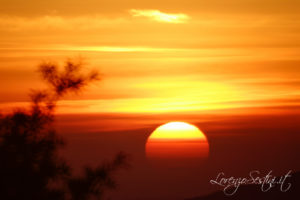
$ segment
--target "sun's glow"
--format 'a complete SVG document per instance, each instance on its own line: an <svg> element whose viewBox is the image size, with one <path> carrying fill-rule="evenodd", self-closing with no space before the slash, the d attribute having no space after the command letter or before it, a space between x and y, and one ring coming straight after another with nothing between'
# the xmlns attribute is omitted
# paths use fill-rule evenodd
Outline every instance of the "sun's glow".
<svg viewBox="0 0 300 200"><path fill-rule="evenodd" d="M199 139L203 140L205 139L205 135L195 126L184 122L170 122L159 127L153 132L149 138L149 140L158 139Z"/></svg>
<svg viewBox="0 0 300 200"><path fill-rule="evenodd" d="M158 10L145 10L131 9L130 12L134 17L146 17L154 20L157 21L169 23L183 23L185 22L190 18L185 14L180 13L176 14L164 13Z"/></svg>
<svg viewBox="0 0 300 200"><path fill-rule="evenodd" d="M183 122L171 122L160 126L154 130L152 134L149 137L146 144L146 151L147 157L154 158L162 158L166 159L171 158L202 158L208 156L209 147L207 139L203 132L193 125Z"/></svg>

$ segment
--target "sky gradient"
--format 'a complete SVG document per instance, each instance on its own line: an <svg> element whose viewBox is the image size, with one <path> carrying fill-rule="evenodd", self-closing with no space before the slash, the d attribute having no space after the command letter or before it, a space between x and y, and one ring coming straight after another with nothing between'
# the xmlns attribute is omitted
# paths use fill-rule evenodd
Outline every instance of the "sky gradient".
<svg viewBox="0 0 300 200"><path fill-rule="evenodd" d="M70 97L64 102L60 113L94 112L116 113L147 112L175 112L264 106L273 105L299 105L300 73L299 63L300 41L300 18L296 8L300 6L298 1L241 1L232 0L224 2L206 1L128 1L100 1L88 0L83 3L66 0L62 1L32 1L24 6L20 1L3 1L1 8L0 23L0 58L1 108L10 108L27 101L26 92L37 85L41 85L36 72L37 65L43 61L63 62L67 57L83 57L89 67L99 69L102 74L102 82L89 88L83 97Z"/></svg>
<svg viewBox="0 0 300 200"><path fill-rule="evenodd" d="M218 189L209 184L209 180L222 170L228 174L241 177L254 169L282 174L290 170L299 171L300 91L300 0L294 0L153 0L84 0L30 0L25 2L20 0L0 0L0 115L13 112L19 107L29 105L30 99L28 95L32 89L43 89L47 87L37 73L38 66L44 62L52 62L62 66L67 59L79 60L85 64L83 70L98 69L102 80L92 84L78 94L67 94L57 105L55 127L67 140L67 147L61 152L71 164L76 172L87 164L95 165L113 157L118 151L126 151L131 157L132 170L117 176L121 186L119 190L111 194L113 200L123 199L128 200L179 200L207 194ZM171 121L183 121L197 126L206 136L209 146L209 157L200 167L193 168L184 162L179 162L183 168L173 170L152 168L145 155L145 146L148 138L158 126Z"/></svg>

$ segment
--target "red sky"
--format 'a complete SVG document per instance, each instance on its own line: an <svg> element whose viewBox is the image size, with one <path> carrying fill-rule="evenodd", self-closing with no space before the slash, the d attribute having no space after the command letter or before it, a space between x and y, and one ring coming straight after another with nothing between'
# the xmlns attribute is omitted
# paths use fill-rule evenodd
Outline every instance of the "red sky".
<svg viewBox="0 0 300 200"><path fill-rule="evenodd" d="M97 0L80 1L76 0L30 0L26 2L19 0L2 0L0 11L0 113L7 113L19 106L28 105L30 89L45 88L36 70L38 65L44 61L52 61L62 66L66 58L83 58L87 70L93 68L98 69L102 77L101 81L90 86L80 94L69 95L58 104L56 125L59 133L67 137L68 147L64 152L75 167L89 163L96 164L106 158L111 158L119 149L132 154L132 170L120 176L122 190L112 195L116 199L152 199L158 197L164 200L197 196L215 190L208 183L208 179L222 170L230 174L243 175L253 169L274 170L278 173L284 173L291 169L296 171L300 169L298 158L300 121L299 117L300 95L300 1L294 0L223 0L193 0L179 1L163 0L129 1L113 0L109 1ZM210 144L210 158L202 167L193 170L183 169L179 174L176 170L169 173L151 168L145 157L144 146L147 138L156 127L170 121L184 121L197 125L206 135Z"/></svg>
<svg viewBox="0 0 300 200"><path fill-rule="evenodd" d="M145 113L195 111L258 106L268 106L270 102L279 105L299 105L299 43L299 13L295 10L299 1L242 1L232 0L224 2L214 1L129 1L125 3L121 1L98 1L90 0L83 3L79 1L31 1L27 4L15 1L4 1L1 7L0 24L1 35L0 44L0 76L1 108L10 108L28 100L26 95L30 88L41 85L35 70L40 61L50 60L61 64L67 57L84 57L88 67L99 69L103 76L102 82L89 88L84 95L67 97L68 101L63 101L60 112L65 113Z"/></svg>

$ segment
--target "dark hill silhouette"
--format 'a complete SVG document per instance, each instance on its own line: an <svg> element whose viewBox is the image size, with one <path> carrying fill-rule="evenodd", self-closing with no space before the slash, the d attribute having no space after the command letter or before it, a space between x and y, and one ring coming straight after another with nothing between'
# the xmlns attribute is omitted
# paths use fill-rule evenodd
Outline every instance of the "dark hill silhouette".
<svg viewBox="0 0 300 200"><path fill-rule="evenodd" d="M266 192L262 192L261 189L261 185L244 185L240 186L235 194L231 196L226 196L223 191L219 191L205 196L186 199L187 200L299 200L300 198L300 172L297 172L292 174L288 182L291 183L291 189L286 192L281 192L279 187L272 188L268 191Z"/></svg>

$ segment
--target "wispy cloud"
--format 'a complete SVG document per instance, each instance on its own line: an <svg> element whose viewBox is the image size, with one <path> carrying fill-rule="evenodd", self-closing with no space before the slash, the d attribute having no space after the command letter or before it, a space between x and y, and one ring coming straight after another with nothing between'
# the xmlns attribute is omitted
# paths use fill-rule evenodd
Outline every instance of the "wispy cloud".
<svg viewBox="0 0 300 200"><path fill-rule="evenodd" d="M146 17L156 21L168 23L185 23L189 18L189 16L185 14L181 13L175 13L177 14L171 13L164 13L158 10L146 10L132 9L128 12L130 12L132 16L137 17Z"/></svg>

